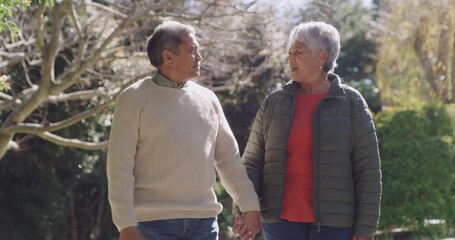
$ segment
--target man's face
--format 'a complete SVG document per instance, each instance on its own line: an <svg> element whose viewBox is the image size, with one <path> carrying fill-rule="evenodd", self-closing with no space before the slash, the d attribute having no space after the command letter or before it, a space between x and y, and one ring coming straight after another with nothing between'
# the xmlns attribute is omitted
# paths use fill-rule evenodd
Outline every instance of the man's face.
<svg viewBox="0 0 455 240"><path fill-rule="evenodd" d="M200 61L202 60L202 56L199 52L199 45L194 35L190 34L183 37L183 43L179 46L179 50L178 54L174 54L174 71L176 78L179 82L185 82L193 78L200 76Z"/></svg>

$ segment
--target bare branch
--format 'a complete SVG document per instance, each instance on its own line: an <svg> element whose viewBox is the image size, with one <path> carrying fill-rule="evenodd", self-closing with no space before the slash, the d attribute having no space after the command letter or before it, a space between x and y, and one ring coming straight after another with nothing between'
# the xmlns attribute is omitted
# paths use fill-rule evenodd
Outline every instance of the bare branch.
<svg viewBox="0 0 455 240"><path fill-rule="evenodd" d="M97 113L104 109L113 101L118 97L121 92L133 83L133 81L126 81L121 88L117 88L111 92L110 99L104 103L97 106L93 108L80 113L70 118L54 123L48 124L50 125L45 126L41 124L23 123L18 124L7 127L4 130L5 133L18 133L33 134L37 135L46 132L51 132L63 129L70 126L75 124L88 117L92 116Z"/></svg>
<svg viewBox="0 0 455 240"><path fill-rule="evenodd" d="M30 87L32 87L34 85L31 80L29 74L28 68L24 60L22 62L22 67L23 67L26 80Z"/></svg>
<svg viewBox="0 0 455 240"><path fill-rule="evenodd" d="M85 37L82 31L82 26L80 22L79 17L77 14L75 7L73 6L71 10L71 14L70 15L73 22L73 24L76 29L77 34L78 36L77 43L78 47L77 56L78 61L82 61L82 58L85 54L87 44L85 40L84 41Z"/></svg>
<svg viewBox="0 0 455 240"><path fill-rule="evenodd" d="M92 142L88 142L77 139L70 139L64 138L48 132L44 132L44 133L37 135L41 138L47 141L51 142L60 146L68 147L72 147L87 150L97 150L104 149L108 147L108 141L105 141L96 143Z"/></svg>
<svg viewBox="0 0 455 240"><path fill-rule="evenodd" d="M8 52L0 51L0 56L4 56L8 58L25 58L25 54L22 52L14 52L12 53Z"/></svg>
<svg viewBox="0 0 455 240"><path fill-rule="evenodd" d="M25 58L25 54L23 53L14 53L0 52L0 56L5 56L9 58L7 60L0 62L0 72L3 72L4 69L8 67L15 66L15 65L20 63Z"/></svg>
<svg viewBox="0 0 455 240"><path fill-rule="evenodd" d="M124 19L128 17L127 15L116 10L107 6L94 2L91 1L87 3L87 5L102 9L108 12L120 17L120 18Z"/></svg>
<svg viewBox="0 0 455 240"><path fill-rule="evenodd" d="M107 107L114 99L114 98L105 103L97 106L93 108L80 113L65 120L54 123L52 123L47 126L41 124L29 123L23 123L19 124L9 127L4 130L5 132L16 133L33 134L38 135L45 132L52 132L60 130L66 128L75 124L88 117L92 116Z"/></svg>
<svg viewBox="0 0 455 240"><path fill-rule="evenodd" d="M44 52L45 50L45 44L43 28L43 15L45 11L46 7L43 3L39 7L39 9L36 14L37 24L35 33L36 37L37 45L41 52Z"/></svg>
<svg viewBox="0 0 455 240"><path fill-rule="evenodd" d="M31 94L35 92L36 91L36 87L32 87L24 90L18 94L13 98L13 97L2 92L0 92L0 98L2 98L6 100L7 101L0 101L0 110L11 109L15 107L20 106L22 103L22 98L26 97L26 96Z"/></svg>
<svg viewBox="0 0 455 240"><path fill-rule="evenodd" d="M5 93L1 92L0 93L0 98L1 98L8 101L13 101L13 97Z"/></svg>
<svg viewBox="0 0 455 240"><path fill-rule="evenodd" d="M17 101L0 101L0 111L3 110L8 110L18 106L22 103L21 102L20 100L15 100Z"/></svg>
<svg viewBox="0 0 455 240"><path fill-rule="evenodd" d="M130 17L126 18L119 24L117 28L113 29L92 54L84 59L84 61L80 61L73 64L73 66L64 73L58 76L57 83L51 90L51 94L56 94L63 91L76 83L82 73L83 73L98 60L107 47L116 36L126 27L131 24L136 22L141 19L155 19L159 17L147 14L152 10L147 8L146 10L138 13Z"/></svg>
<svg viewBox="0 0 455 240"><path fill-rule="evenodd" d="M48 102L56 104L56 103L60 102L64 102L74 100L87 100L97 96L108 97L113 95L119 90L115 91L115 90L110 91L106 88L99 88L95 90L89 90L74 92L66 94L53 95L49 97L49 98Z"/></svg>
<svg viewBox="0 0 455 240"><path fill-rule="evenodd" d="M52 83L55 82L54 67L55 59L59 50L59 44L61 32L65 17L69 14L69 10L72 6L73 0L67 0L62 2L54 4L52 27L50 35L50 43L46 44L45 49L42 53L43 60L43 64L41 66L41 80L39 84L43 88L50 90Z"/></svg>
<svg viewBox="0 0 455 240"><path fill-rule="evenodd" d="M27 40L22 40L9 44L3 44L6 49L11 50L17 47L25 46L29 46L35 44L37 41L37 39L33 38L31 38Z"/></svg>
<svg viewBox="0 0 455 240"><path fill-rule="evenodd" d="M70 16L73 23L73 25L76 30L77 34L79 38L79 39L83 39L83 35L81 29L82 29L80 21L74 6L71 7Z"/></svg>

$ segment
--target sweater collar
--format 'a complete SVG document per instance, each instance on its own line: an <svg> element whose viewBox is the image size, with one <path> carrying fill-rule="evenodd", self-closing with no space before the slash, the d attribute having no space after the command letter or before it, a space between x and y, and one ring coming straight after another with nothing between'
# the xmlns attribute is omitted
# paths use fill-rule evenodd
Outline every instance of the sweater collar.
<svg viewBox="0 0 455 240"><path fill-rule="evenodd" d="M185 83L179 84L173 82L168 79L164 76L158 71L157 71L155 75L154 75L152 79L157 85L165 87L181 89L182 88L185 86Z"/></svg>

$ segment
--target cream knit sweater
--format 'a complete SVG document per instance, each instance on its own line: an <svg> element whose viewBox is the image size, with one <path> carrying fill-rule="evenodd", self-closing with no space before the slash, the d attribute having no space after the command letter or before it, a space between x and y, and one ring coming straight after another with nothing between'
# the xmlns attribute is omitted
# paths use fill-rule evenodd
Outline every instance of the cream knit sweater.
<svg viewBox="0 0 455 240"><path fill-rule="evenodd" d="M191 81L187 82L182 89L163 87L155 84L150 77L133 84L121 94L115 109L108 152L107 170L109 197L114 222L119 230L131 226L137 226L136 222L178 218L200 218L215 217L222 211L222 205L217 202L216 196L212 188L216 179L216 169L223 185L242 211L259 210L258 198L242 164L236 141L225 117L221 106L215 94L211 91Z"/></svg>

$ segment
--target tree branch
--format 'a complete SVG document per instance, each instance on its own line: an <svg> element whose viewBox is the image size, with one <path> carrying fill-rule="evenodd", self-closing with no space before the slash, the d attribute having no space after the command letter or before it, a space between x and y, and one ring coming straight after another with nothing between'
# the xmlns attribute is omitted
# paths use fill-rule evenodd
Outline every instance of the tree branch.
<svg viewBox="0 0 455 240"><path fill-rule="evenodd" d="M35 32L37 45L41 53L45 51L45 44L43 28L43 15L45 11L46 7L45 4L41 4L39 7L39 9L36 14L36 18L37 22L36 25L36 30Z"/></svg>
<svg viewBox="0 0 455 240"><path fill-rule="evenodd" d="M78 35L79 39L83 39L82 28L80 21L74 6L71 7L70 16L73 23L74 28L76 29L77 35Z"/></svg>
<svg viewBox="0 0 455 240"><path fill-rule="evenodd" d="M32 134L39 135L45 132L52 132L60 130L66 128L75 124L88 117L92 116L96 113L99 112L108 106L114 99L114 98L103 104L97 106L93 108L80 113L65 120L49 124L47 127L41 124L29 123L21 123L4 129L4 132L11 133L15 133Z"/></svg>
<svg viewBox="0 0 455 240"><path fill-rule="evenodd" d="M5 56L9 58L7 60L0 62L0 71L2 72L6 72L9 70L4 71L2 70L8 67L14 66L20 63L25 58L25 54L23 53L14 53L0 52L0 56Z"/></svg>
<svg viewBox="0 0 455 240"><path fill-rule="evenodd" d="M0 98L8 101L13 101L13 97L5 93L1 92L0 93Z"/></svg>
<svg viewBox="0 0 455 240"><path fill-rule="evenodd" d="M82 73L83 73L98 60L107 47L116 36L127 26L131 24L136 22L141 19L155 19L159 17L152 15L148 15L146 14L152 10L148 9L138 13L130 17L125 18L115 29L113 29L93 53L85 58L84 61L80 61L73 64L74 65L63 74L59 75L56 82L59 83L52 87L51 92L52 94L56 94L63 91L76 83Z"/></svg>
<svg viewBox="0 0 455 240"><path fill-rule="evenodd" d="M127 15L116 10L107 6L94 2L91 1L87 3L87 5L92 6L98 8L99 8L106 11L123 19L124 19L128 17Z"/></svg>
<svg viewBox="0 0 455 240"><path fill-rule="evenodd" d="M82 26L80 22L79 17L74 6L72 6L71 13L70 15L73 22L73 24L76 29L77 34L78 36L77 43L78 47L77 56L78 61L82 61L82 59L85 54L87 43L86 45L85 37L82 31Z"/></svg>
<svg viewBox="0 0 455 240"><path fill-rule="evenodd" d="M0 111L3 110L9 110L20 105L21 103L21 101L20 100L16 100L14 101L0 101Z"/></svg>
<svg viewBox="0 0 455 240"><path fill-rule="evenodd" d="M24 70L24 73L26 80L30 87L32 87L34 85L30 78L30 77L27 65L26 64L24 59L22 62L22 66Z"/></svg>
<svg viewBox="0 0 455 240"><path fill-rule="evenodd" d="M123 82L123 86L115 89L109 93L111 98L108 101L93 108L80 113L70 118L58 122L52 123L46 126L41 124L25 123L21 123L7 127L6 126L3 132L8 133L16 133L33 134L38 135L45 132L51 132L63 129L70 126L75 124L88 117L92 116L105 108L115 100L119 96L122 91L131 85L135 81L127 80ZM141 75L143 78L146 74Z"/></svg>
<svg viewBox="0 0 455 240"><path fill-rule="evenodd" d="M51 142L60 146L68 147L72 147L87 150L97 150L104 149L108 147L108 141L98 142L97 143L84 141L77 139L70 139L64 138L54 134L47 132L45 132L38 135L41 138L47 141Z"/></svg>
<svg viewBox="0 0 455 240"><path fill-rule="evenodd" d="M97 88L99 89L91 90L87 90L75 92L64 94L54 95L50 96L48 102L56 104L56 103L61 102L65 102L73 100L87 100L97 96L108 97L112 95L116 92L115 90L111 91L107 91L109 90L105 88Z"/></svg>
<svg viewBox="0 0 455 240"><path fill-rule="evenodd" d="M3 44L6 49L11 50L17 47L25 46L29 46L35 44L37 41L37 39L31 38L27 40L22 40L9 44Z"/></svg>

